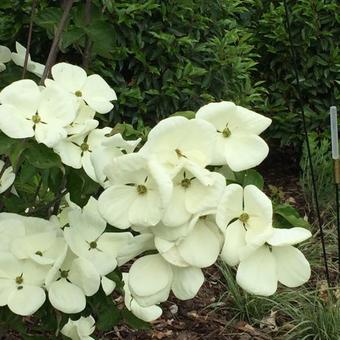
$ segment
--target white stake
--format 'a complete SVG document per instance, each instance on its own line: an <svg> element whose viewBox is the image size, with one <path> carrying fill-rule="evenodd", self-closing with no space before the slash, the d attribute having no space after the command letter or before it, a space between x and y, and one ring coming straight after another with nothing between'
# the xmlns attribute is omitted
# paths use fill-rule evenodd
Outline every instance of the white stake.
<svg viewBox="0 0 340 340"><path fill-rule="evenodd" d="M338 133L337 114L337 110L336 106L331 106L330 109L330 114L331 132L332 152L332 157L334 160L339 159L339 152Z"/></svg>

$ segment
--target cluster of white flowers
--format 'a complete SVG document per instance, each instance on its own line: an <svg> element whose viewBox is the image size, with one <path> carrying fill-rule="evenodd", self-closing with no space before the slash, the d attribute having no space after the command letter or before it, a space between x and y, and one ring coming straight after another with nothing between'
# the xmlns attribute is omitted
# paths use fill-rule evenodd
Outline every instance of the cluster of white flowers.
<svg viewBox="0 0 340 340"><path fill-rule="evenodd" d="M112 135L109 127L99 128L94 114L108 114L117 95L99 75L88 75L78 66L62 63L52 67L52 78L40 87L31 80L20 80L4 88L0 94L0 130L12 138L26 138L31 137L53 149L60 156L63 163L74 168L83 168L90 178L98 182L104 189L98 200L91 198L83 209L71 202L69 198L59 215L48 220L5 213L0 214L0 306L7 305L15 313L22 315L32 314L44 304L47 292L50 303L57 309L67 314L81 312L86 307L86 296L93 296L101 287L108 296L114 289L116 284L107 277L113 270L147 251L148 255L140 256L123 275L126 307L139 318L149 322L156 319L163 313L158 304L167 300L171 291L180 300L192 299L198 292L204 281L202 269L213 265L220 256L229 265L238 266L236 279L240 286L250 293L268 296L276 291L278 281L289 287L295 287L309 280L310 268L303 254L292 246L312 236L309 231L301 228L277 229L272 226L272 205L270 199L254 185L241 186L237 184L226 185L225 177L212 169L223 165L237 172L251 168L261 163L268 154L268 146L259 135L271 124L270 119L230 102L211 103L199 109L194 120L178 116L163 119L149 133L147 142L136 152L140 140L125 141L120 134ZM63 329L64 334L75 339L81 338L77 323L71 320ZM86 338L91 334L94 321L90 318L79 321L86 329ZM107 223L122 231L106 232ZM6 182L15 180L9 168Z"/></svg>
<svg viewBox="0 0 340 340"><path fill-rule="evenodd" d="M16 65L23 67L25 62L26 48L16 41L16 52L11 52L9 48L5 46L0 46L0 72L6 71L6 65L4 65L12 60ZM30 55L28 55L27 66L27 70L35 74L36 76L41 77L44 71L45 65L32 61Z"/></svg>

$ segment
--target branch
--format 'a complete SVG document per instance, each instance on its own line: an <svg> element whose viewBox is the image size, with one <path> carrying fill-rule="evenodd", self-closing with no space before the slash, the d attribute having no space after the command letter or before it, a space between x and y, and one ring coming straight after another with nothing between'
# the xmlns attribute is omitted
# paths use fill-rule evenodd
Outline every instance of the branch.
<svg viewBox="0 0 340 340"><path fill-rule="evenodd" d="M90 61L92 45L92 43L87 33L85 41L85 47L83 55L83 67L86 71L88 69ZM87 26L90 24L91 20L91 4L92 0L86 0L85 9L85 25Z"/></svg>
<svg viewBox="0 0 340 340"><path fill-rule="evenodd" d="M36 4L36 0L33 0L32 3L31 15L27 41L26 48L26 50L24 62L22 75L22 79L24 79L26 76L28 62L30 50L31 42L32 38L33 22L35 14Z"/></svg>
<svg viewBox="0 0 340 340"><path fill-rule="evenodd" d="M58 45L60 40L61 34L62 34L66 24L69 14L74 2L74 0L66 0L65 3L64 11L56 31L49 54L47 59L46 64L44 71L44 72L40 81L40 84L43 84L45 80L49 75L52 67L55 61L58 50Z"/></svg>

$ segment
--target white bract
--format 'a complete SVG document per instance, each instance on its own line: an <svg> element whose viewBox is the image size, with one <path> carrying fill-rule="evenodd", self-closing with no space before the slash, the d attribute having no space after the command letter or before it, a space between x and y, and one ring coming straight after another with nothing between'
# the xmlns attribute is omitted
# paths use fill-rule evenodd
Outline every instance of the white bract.
<svg viewBox="0 0 340 340"><path fill-rule="evenodd" d="M40 90L38 86L31 80L24 79L13 83L2 90L0 95L0 129L7 135L12 138L25 138L34 136L39 143L43 143L50 147L52 147L67 135L65 127L72 122L76 115L77 105L73 98L58 88L47 88Z"/></svg>
<svg viewBox="0 0 340 340"><path fill-rule="evenodd" d="M16 52L12 52L11 57L12 61L17 65L23 67L24 67L26 51L26 48L23 46L18 42L16 42ZM34 63L31 59L30 53L28 56L27 66L27 70L32 73L39 77L42 77L45 67L46 66L35 61Z"/></svg>
<svg viewBox="0 0 340 340"><path fill-rule="evenodd" d="M128 283L129 274L127 273L123 273L123 275L124 287L123 287L125 295L124 296L124 302L127 309L131 311L134 315L138 317L138 318L147 322L153 321L160 317L162 314L162 310L159 306L155 305L147 306L149 307L144 307L138 304L138 303L133 297L131 294Z"/></svg>
<svg viewBox="0 0 340 340"><path fill-rule="evenodd" d="M230 265L238 265L241 249L247 245L262 245L272 232L272 204L269 198L263 192L253 185L248 185L243 189L239 184L231 184L226 187L225 192L217 208L216 221L218 225L224 234L225 238L224 244L221 255L224 260Z"/></svg>
<svg viewBox="0 0 340 340"><path fill-rule="evenodd" d="M95 321L94 319L91 315L87 317L79 317L81 318L75 321L69 318L67 324L65 324L61 330L61 333L66 336L72 339L73 340L90 340L95 339L89 336L95 331Z"/></svg>
<svg viewBox="0 0 340 340"><path fill-rule="evenodd" d="M269 149L266 143L258 135L266 129L271 123L270 119L240 106L238 106L231 102L221 102L217 103L211 103L200 108L196 114L196 118L207 121L214 125L216 142L214 148L213 158L211 164L216 165L228 164L233 171L239 171L248 169L258 165L264 160L268 153Z"/></svg>
<svg viewBox="0 0 340 340"><path fill-rule="evenodd" d="M82 131L67 138L62 140L54 146L55 152L59 154L63 163L77 169L82 167L90 178L96 181L96 175L91 160L91 153L107 139L106 135L110 133L111 129L107 127L102 129L94 129L98 124L98 122L94 120L89 120Z"/></svg>
<svg viewBox="0 0 340 340"><path fill-rule="evenodd" d="M6 163L1 160L0 161L0 175L1 173L0 180L0 194L4 192L9 188L11 187L15 179L15 175L13 171L13 167L11 166L9 166L5 169L4 170L5 164Z"/></svg>
<svg viewBox="0 0 340 340"><path fill-rule="evenodd" d="M268 296L274 294L277 289L277 283L279 282L288 287L296 287L301 285L309 280L311 273L310 265L304 256L301 251L292 246L311 237L311 233L307 230L303 228L296 227L291 229L274 229L272 234L268 239L265 244L259 247L254 247L254 249L247 249L241 257L236 276L237 283L244 289L253 294Z"/></svg>
<svg viewBox="0 0 340 340"><path fill-rule="evenodd" d="M13 255L9 253L3 252L0 255L0 306L8 306L10 310L16 314L24 316L30 315L34 313L42 306L45 301L46 297L45 293L42 287L48 267L41 266L30 260L19 260Z"/></svg>
<svg viewBox="0 0 340 340"><path fill-rule="evenodd" d="M104 171L109 180L111 185L103 192L99 198L99 210L103 217L112 225L121 229L125 229L133 225L147 227L155 225L161 220L165 208L169 201L172 190L172 183L169 177L162 167L156 161L150 161L138 153L132 153L116 158L107 166Z"/></svg>
<svg viewBox="0 0 340 340"><path fill-rule="evenodd" d="M131 233L127 232L118 233L108 232L104 232L106 227L106 222L100 215L98 211L97 201L91 197L89 201L82 211L80 210L74 210L69 213L69 221L70 227L66 227L64 230L64 235L67 242L72 251L78 256L85 259L93 264L99 275L104 276L113 271L117 265L117 258L120 248L124 248L133 237Z"/></svg>
<svg viewBox="0 0 340 340"><path fill-rule="evenodd" d="M70 93L76 98L80 100L84 100L92 109L101 114L108 113L113 107L112 101L117 99L115 91L109 86L103 78L96 74L88 76L84 70L78 66L65 63L59 63L52 67L51 72L54 80L47 79L44 84L48 87L60 87Z"/></svg>
<svg viewBox="0 0 340 340"><path fill-rule="evenodd" d="M210 164L215 140L215 131L213 125L205 121L196 119L189 120L183 117L178 116L168 118L163 120L159 123L149 132L148 139L144 146L141 148L140 152L151 159L155 159L165 167L173 178L180 170L185 169L191 172L193 176L199 178L204 184L211 184L209 171L205 170L204 167Z"/></svg>
<svg viewBox="0 0 340 340"><path fill-rule="evenodd" d="M6 70L6 66L5 63L9 62L11 59L11 51L5 46L0 45L0 72L4 72L2 71Z"/></svg>

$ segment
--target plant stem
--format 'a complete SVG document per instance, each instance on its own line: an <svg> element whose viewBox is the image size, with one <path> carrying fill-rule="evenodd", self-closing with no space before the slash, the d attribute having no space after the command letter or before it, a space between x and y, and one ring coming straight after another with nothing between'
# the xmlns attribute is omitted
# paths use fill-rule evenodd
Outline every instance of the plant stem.
<svg viewBox="0 0 340 340"><path fill-rule="evenodd" d="M55 61L58 50L58 46L59 42L67 21L69 14L74 2L74 0L66 0L65 3L64 11L56 31L54 37L49 54L47 59L46 64L44 71L44 72L40 81L40 84L43 84L45 80L49 75L52 67Z"/></svg>
<svg viewBox="0 0 340 340"><path fill-rule="evenodd" d="M85 46L84 52L83 55L83 67L86 71L88 69L90 61L91 53L92 43L88 35L86 35ZM87 26L90 24L91 20L91 6L92 0L86 0L85 9L85 25Z"/></svg>
<svg viewBox="0 0 340 340"><path fill-rule="evenodd" d="M36 4L36 0L33 0L32 3L31 15L27 41L26 48L26 50L24 62L22 75L22 79L24 79L26 77L27 67L29 56L31 44L32 37L33 23L34 18L35 14Z"/></svg>

